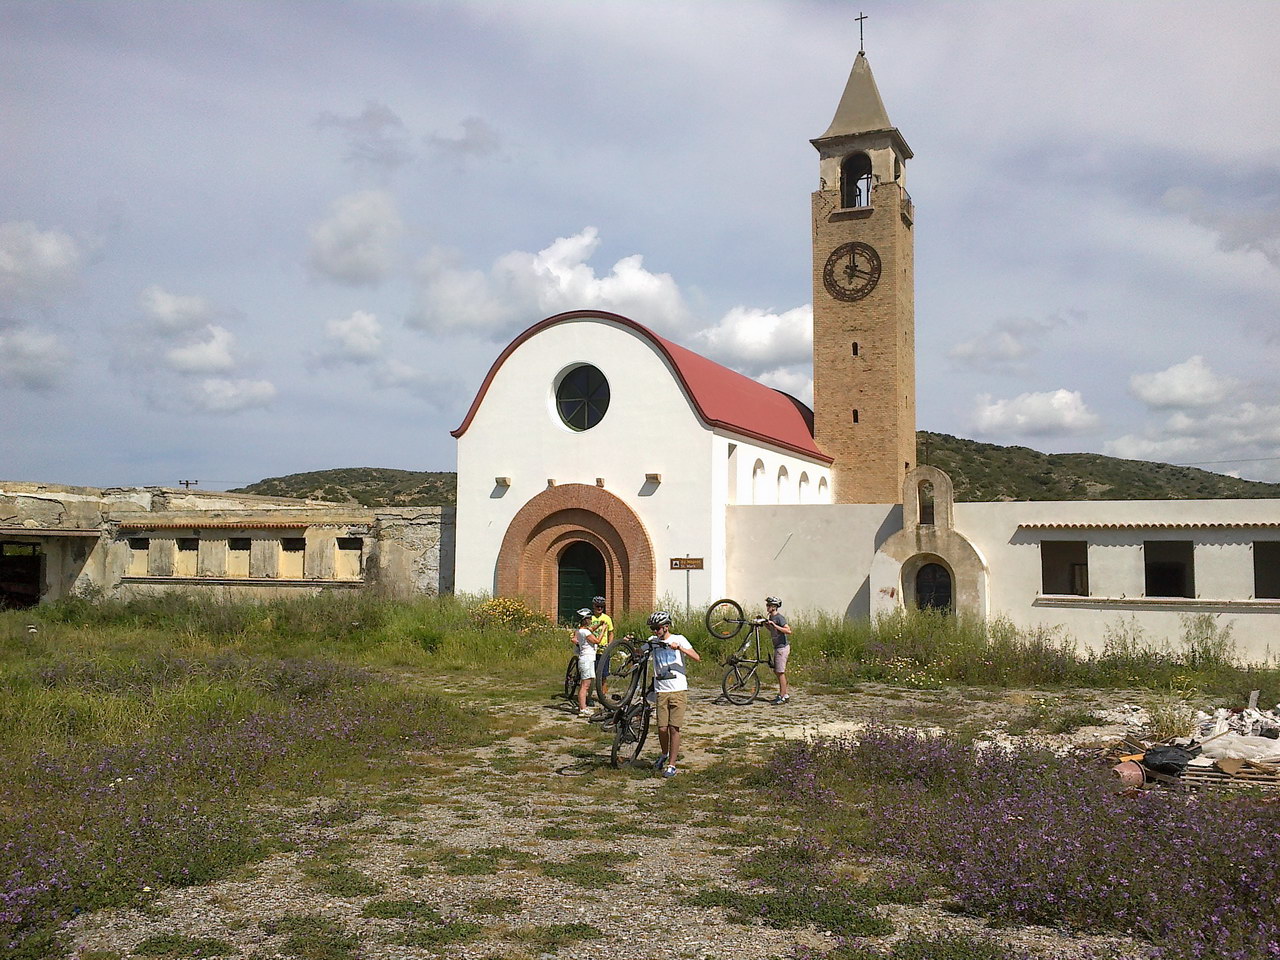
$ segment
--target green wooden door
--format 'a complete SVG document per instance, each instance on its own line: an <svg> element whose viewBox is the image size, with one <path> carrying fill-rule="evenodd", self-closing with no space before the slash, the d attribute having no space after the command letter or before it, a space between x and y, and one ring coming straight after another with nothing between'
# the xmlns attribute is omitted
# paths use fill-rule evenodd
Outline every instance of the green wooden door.
<svg viewBox="0 0 1280 960"><path fill-rule="evenodd" d="M598 550L590 544L580 541L572 544L560 555L559 566L557 616L562 623L573 623L576 619L576 610L591 606L591 599L595 596L604 594L605 572L604 558Z"/></svg>

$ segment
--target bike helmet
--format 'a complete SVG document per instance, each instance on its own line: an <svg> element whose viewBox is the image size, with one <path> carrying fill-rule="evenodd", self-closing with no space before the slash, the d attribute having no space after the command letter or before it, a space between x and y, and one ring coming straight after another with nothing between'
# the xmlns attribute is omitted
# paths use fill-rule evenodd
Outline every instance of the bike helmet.
<svg viewBox="0 0 1280 960"><path fill-rule="evenodd" d="M774 596L769 596L765 598L765 606L775 606L780 608L782 606L782 602L781 598Z"/></svg>
<svg viewBox="0 0 1280 960"><path fill-rule="evenodd" d="M602 596L597 596L592 598L592 606L598 606L603 609L605 606L605 598Z"/></svg>
<svg viewBox="0 0 1280 960"><path fill-rule="evenodd" d="M650 629L656 629L661 626L671 626L673 622L671 615L665 611L656 611L650 615L647 622Z"/></svg>
<svg viewBox="0 0 1280 960"><path fill-rule="evenodd" d="M580 621L583 620L592 618L592 611L588 608L580 608L576 613Z"/></svg>

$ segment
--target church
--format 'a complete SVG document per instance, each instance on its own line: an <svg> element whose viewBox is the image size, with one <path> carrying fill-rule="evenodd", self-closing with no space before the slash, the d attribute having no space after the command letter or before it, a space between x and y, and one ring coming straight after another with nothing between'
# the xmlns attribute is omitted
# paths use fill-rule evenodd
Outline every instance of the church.
<svg viewBox="0 0 1280 960"><path fill-rule="evenodd" d="M811 198L814 408L711 361L625 317L587 309L542 319L516 337L495 360L457 430L458 470L455 587L460 592L515 596L560 617L599 594L615 609L699 608L725 595L751 603L767 594L783 595L789 612L866 618L904 606L933 607L1062 631L1090 647L1123 621L1156 639L1181 635L1188 616L1208 614L1230 629L1243 659L1269 658L1280 605L1280 502L1272 500L955 503L947 474L916 462L914 267L915 208L906 183L913 152L889 118L864 52L859 52L829 126L816 140L818 185Z"/></svg>

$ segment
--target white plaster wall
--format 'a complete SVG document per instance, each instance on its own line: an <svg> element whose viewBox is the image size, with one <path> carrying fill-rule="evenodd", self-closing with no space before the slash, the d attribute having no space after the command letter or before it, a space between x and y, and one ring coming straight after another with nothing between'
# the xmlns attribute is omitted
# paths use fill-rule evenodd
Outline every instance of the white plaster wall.
<svg viewBox="0 0 1280 960"><path fill-rule="evenodd" d="M1018 530L1021 523L1135 524L1184 523L1217 524L1263 524L1280 522L1280 500L1215 500L1211 501L1127 501L955 503L955 527L977 547L989 564L990 615L1005 615L1022 627L1056 626L1077 639L1084 648L1100 649L1108 631L1132 616L1150 640L1176 640L1183 635L1183 616L1206 613L1231 626L1242 658L1256 661L1280 654L1280 601L1254 601L1252 547L1254 540L1280 540L1278 529L1056 529ZM1193 540L1196 599L1145 598L1143 543L1150 540ZM1085 540L1088 544L1090 598L1041 597L1040 540Z"/></svg>
<svg viewBox="0 0 1280 960"><path fill-rule="evenodd" d="M881 504L828 504L799 506L732 506L727 508L729 574L725 593L751 610L763 610L763 598L768 595L782 596L785 611L793 616L823 612L832 616L866 618L869 614L869 571L877 547L903 526L901 506Z"/></svg>
<svg viewBox="0 0 1280 960"><path fill-rule="evenodd" d="M583 318L553 325L518 346L498 370L468 429L458 441L458 507L456 589L464 594L493 592L498 554L507 527L522 506L547 488L547 482L592 484L603 477L604 488L628 504L645 526L655 551L657 596L684 602L687 594L694 607L724 595L726 573L724 505L730 492L728 443L737 443L738 499L750 491L750 469L757 458L764 458L774 472L784 464L795 478L801 472L830 477L825 465L711 430L702 423L665 358L642 335L606 319ZM579 433L564 426L555 410L554 386L562 370L581 363L594 364L610 382L610 409L596 427ZM671 557L704 557L704 571L670 571ZM509 489L495 486L496 477L511 477ZM650 473L662 475L660 484L645 483Z"/></svg>

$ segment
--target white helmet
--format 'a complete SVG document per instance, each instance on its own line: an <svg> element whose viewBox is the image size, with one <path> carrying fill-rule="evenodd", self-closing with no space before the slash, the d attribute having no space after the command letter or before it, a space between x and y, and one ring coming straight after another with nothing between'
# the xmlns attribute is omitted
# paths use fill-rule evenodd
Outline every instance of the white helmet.
<svg viewBox="0 0 1280 960"><path fill-rule="evenodd" d="M656 611L650 615L647 622L650 629L656 629L661 626L670 626L674 623L671 614L665 611Z"/></svg>

